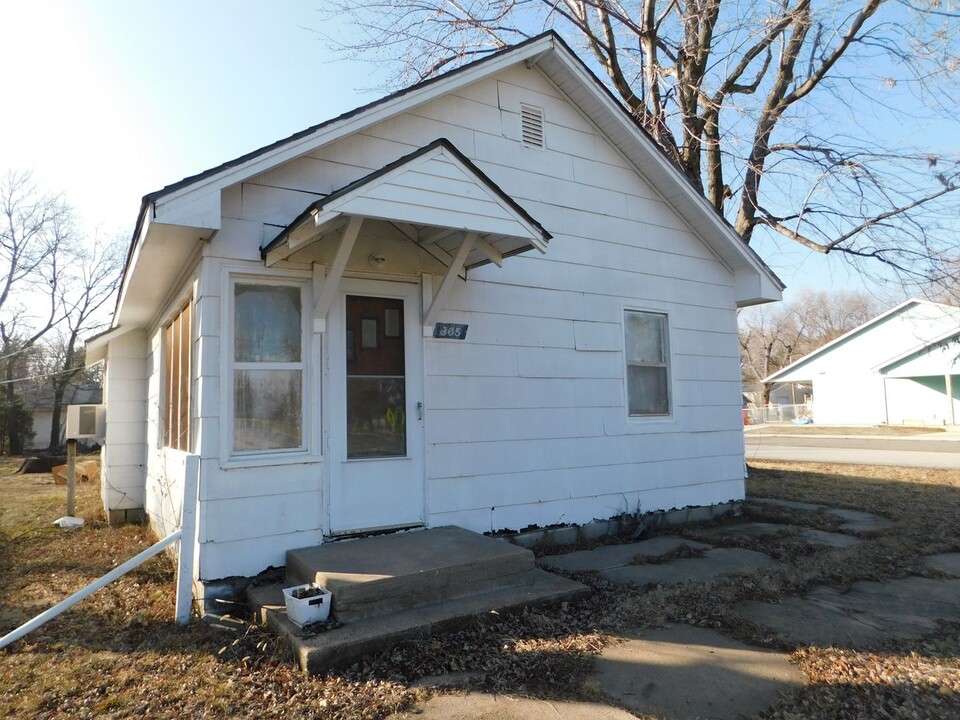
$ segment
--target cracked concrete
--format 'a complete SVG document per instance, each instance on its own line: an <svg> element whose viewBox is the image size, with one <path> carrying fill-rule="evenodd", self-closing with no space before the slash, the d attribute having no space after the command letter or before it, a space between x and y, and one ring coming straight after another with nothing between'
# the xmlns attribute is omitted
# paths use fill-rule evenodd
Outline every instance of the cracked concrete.
<svg viewBox="0 0 960 720"><path fill-rule="evenodd" d="M785 524L758 522L744 522L718 526L701 532L701 536L710 541L719 541L724 537L757 539L772 536L778 541L787 543L792 542L804 542L815 545L839 549L851 547L861 544L862 540L856 537L840 533L833 533L812 528Z"/></svg>
<svg viewBox="0 0 960 720"><path fill-rule="evenodd" d="M823 512L838 518L843 521L839 528L840 532L863 534L879 532L892 527L893 523L889 520L878 515L857 510L852 510L807 503L768 498L751 497L747 500L753 503L770 505L787 508L815 512Z"/></svg>
<svg viewBox="0 0 960 720"><path fill-rule="evenodd" d="M789 642L809 645L864 648L892 639L918 638L935 631L939 621L960 619L960 580L937 580L912 576L905 578L881 582L858 582L848 588L820 587L801 597L790 597L778 603L748 601L735 606L734 612L745 619L775 631Z"/></svg>
<svg viewBox="0 0 960 720"><path fill-rule="evenodd" d="M654 557L667 555L684 546L704 550L709 549L709 545L674 536L663 536L634 543L602 546L591 550L576 551L568 554L542 557L538 562L548 569L556 569L572 572L598 572L629 565L638 556Z"/></svg>
<svg viewBox="0 0 960 720"><path fill-rule="evenodd" d="M684 625L675 625L643 633L642 637L605 648L595 665L591 680L610 697L635 712L676 720L694 720L698 718L728 720L761 712L775 702L780 694L804 686L804 676L789 660L786 654L751 647L730 639L712 630Z"/></svg>

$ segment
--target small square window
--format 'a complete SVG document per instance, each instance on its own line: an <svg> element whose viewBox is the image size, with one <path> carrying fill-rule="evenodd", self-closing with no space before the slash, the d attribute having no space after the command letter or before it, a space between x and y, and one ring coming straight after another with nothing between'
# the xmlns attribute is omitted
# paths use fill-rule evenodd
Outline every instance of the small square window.
<svg viewBox="0 0 960 720"><path fill-rule="evenodd" d="M663 314L626 310L624 320L628 411L630 416L661 416L670 414L667 316Z"/></svg>

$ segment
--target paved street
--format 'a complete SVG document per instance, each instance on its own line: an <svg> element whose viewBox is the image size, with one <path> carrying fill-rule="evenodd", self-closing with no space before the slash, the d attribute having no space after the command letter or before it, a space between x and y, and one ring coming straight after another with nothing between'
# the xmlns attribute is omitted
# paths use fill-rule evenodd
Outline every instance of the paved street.
<svg viewBox="0 0 960 720"><path fill-rule="evenodd" d="M746 457L748 462L752 460L778 460L922 467L952 469L960 469L960 433L949 432L903 437L855 436L807 436L768 434L761 434L748 429L745 434Z"/></svg>

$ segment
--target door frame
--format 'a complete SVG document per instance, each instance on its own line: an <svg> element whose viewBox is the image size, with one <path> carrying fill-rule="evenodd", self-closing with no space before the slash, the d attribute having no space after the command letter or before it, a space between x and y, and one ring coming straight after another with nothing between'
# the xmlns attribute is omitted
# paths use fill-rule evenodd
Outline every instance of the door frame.
<svg viewBox="0 0 960 720"><path fill-rule="evenodd" d="M426 487L424 413L418 410L418 403L423 403L425 378L423 357L424 347L422 328L422 292L421 283L400 278L374 279L367 277L343 277L337 289L336 298L329 312L323 340L323 392L321 406L322 441L324 458L323 507L327 537L345 537L371 532L386 531L425 526L427 521L427 491ZM420 521L394 524L335 530L334 514L336 509L332 499L332 489L342 463L391 462L395 458L347 460L346 452L345 413L346 409L345 300L347 295L404 299L404 344L406 388L407 456L413 463L418 485ZM342 359L335 360L334 353L340 353ZM342 417L333 417L336 411Z"/></svg>

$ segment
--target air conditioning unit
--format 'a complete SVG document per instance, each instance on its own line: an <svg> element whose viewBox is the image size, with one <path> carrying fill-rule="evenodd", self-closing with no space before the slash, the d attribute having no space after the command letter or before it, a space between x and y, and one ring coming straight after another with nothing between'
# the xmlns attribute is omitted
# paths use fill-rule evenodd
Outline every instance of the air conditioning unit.
<svg viewBox="0 0 960 720"><path fill-rule="evenodd" d="M105 434L105 405L68 405L67 410L65 434L66 439L90 439L103 438Z"/></svg>

